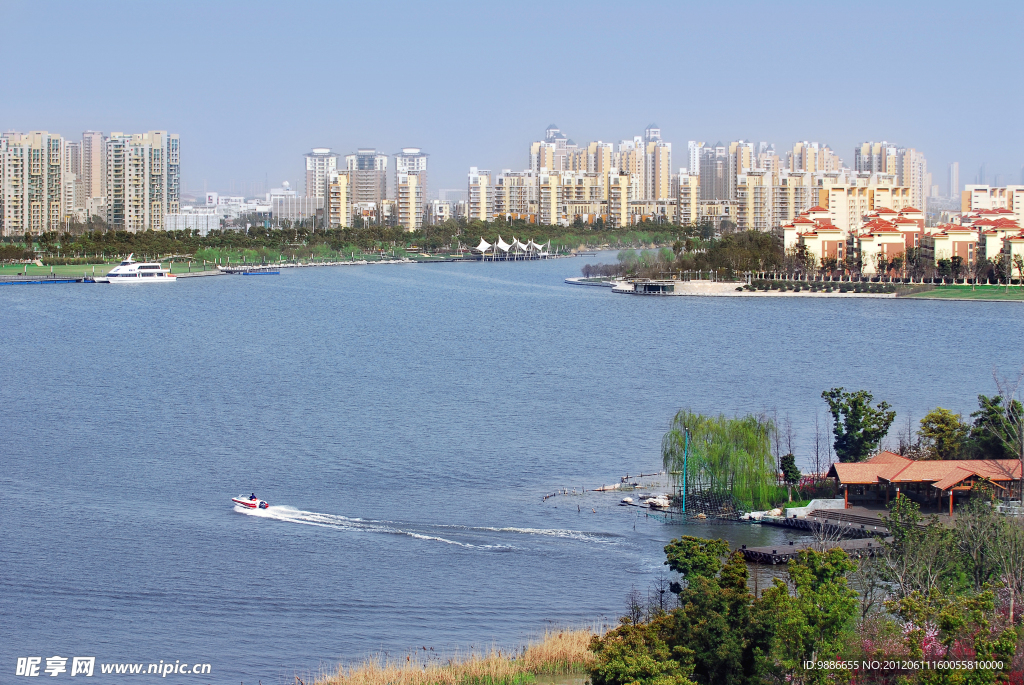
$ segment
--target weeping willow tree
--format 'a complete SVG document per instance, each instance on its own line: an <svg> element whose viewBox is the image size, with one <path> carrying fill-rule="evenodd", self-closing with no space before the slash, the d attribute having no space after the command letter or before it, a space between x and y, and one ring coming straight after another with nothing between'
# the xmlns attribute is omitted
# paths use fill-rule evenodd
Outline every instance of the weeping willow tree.
<svg viewBox="0 0 1024 685"><path fill-rule="evenodd" d="M725 415L711 416L680 410L673 419L669 431L663 436L662 447L663 464L666 470L675 475L678 485L685 483L688 497L713 495L722 499L730 499L745 508L767 508L775 491L777 470L770 446L770 437L775 425L768 419L751 415L729 419Z"/></svg>

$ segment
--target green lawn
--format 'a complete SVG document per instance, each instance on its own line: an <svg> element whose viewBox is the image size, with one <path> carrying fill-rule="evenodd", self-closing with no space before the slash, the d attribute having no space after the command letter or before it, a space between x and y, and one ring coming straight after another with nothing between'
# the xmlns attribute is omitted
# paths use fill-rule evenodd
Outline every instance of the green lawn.
<svg viewBox="0 0 1024 685"><path fill-rule="evenodd" d="M104 275L120 262L114 261L107 263L91 265L39 266L32 264L0 265L0 275L10 276L22 273L31 276L48 276L51 272L59 276L80 277L84 275ZM172 265L171 272L176 274L189 272L188 263L175 261ZM202 262L192 264L192 272L204 270ZM215 270L214 264L207 264L205 270ZM163 262L163 267L167 266L168 262Z"/></svg>
<svg viewBox="0 0 1024 685"><path fill-rule="evenodd" d="M970 285L943 285L927 291L906 295L900 294L899 297L977 300L1001 300L1024 301L1024 290L1019 286L1010 286L1007 293L1006 286L980 285L975 289Z"/></svg>

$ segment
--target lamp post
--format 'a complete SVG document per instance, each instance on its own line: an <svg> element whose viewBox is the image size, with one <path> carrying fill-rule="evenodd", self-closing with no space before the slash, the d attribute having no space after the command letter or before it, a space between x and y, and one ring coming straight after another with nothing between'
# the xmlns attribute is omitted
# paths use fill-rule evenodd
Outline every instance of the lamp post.
<svg viewBox="0 0 1024 685"><path fill-rule="evenodd" d="M686 490L688 454L689 434L689 430L684 427L684 454L682 494L682 511L685 515L686 509Z"/></svg>

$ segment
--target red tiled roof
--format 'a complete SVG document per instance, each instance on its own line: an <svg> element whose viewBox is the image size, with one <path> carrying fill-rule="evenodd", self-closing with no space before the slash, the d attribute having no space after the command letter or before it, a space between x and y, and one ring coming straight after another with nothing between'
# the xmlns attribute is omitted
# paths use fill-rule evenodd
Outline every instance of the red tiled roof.
<svg viewBox="0 0 1024 685"><path fill-rule="evenodd" d="M805 211L807 212L804 213L817 212L825 212L830 211L826 208L822 207L819 205L820 206L815 206Z"/></svg>
<svg viewBox="0 0 1024 685"><path fill-rule="evenodd" d="M898 213L891 209L885 207L881 207L876 210L877 213L882 214L882 213L889 214L894 214Z"/></svg>
<svg viewBox="0 0 1024 685"><path fill-rule="evenodd" d="M793 223L795 224L799 223L806 224L813 224L814 222L806 217L800 216L795 219Z"/></svg>
<svg viewBox="0 0 1024 685"><path fill-rule="evenodd" d="M866 462L850 464L835 463L830 469L829 475L837 477L842 484L877 484L885 481L893 484L914 482L931 484L941 490L949 489L970 476L976 476L996 482L1017 480L1021 477L1020 461L1015 459L991 460L936 460L914 461L890 452L881 452Z"/></svg>
<svg viewBox="0 0 1024 685"><path fill-rule="evenodd" d="M906 207L901 210L900 209L900 213L911 213L909 212L919 213L922 211L913 207Z"/></svg>
<svg viewBox="0 0 1024 685"><path fill-rule="evenodd" d="M896 453L887 450L883 450L869 459L867 463L875 463L879 464L886 463L898 463L907 465L913 461Z"/></svg>

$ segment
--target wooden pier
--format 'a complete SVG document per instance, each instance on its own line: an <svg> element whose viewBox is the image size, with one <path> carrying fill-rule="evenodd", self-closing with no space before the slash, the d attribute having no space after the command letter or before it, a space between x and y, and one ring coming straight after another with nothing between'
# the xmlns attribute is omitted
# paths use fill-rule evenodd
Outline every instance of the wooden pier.
<svg viewBox="0 0 1024 685"><path fill-rule="evenodd" d="M747 561L756 563L775 564L784 563L797 557L800 551L814 547L815 542L795 542L791 541L787 544L759 547L749 547L745 545L739 550ZM840 547L852 557L874 556L881 548L881 544L876 540L858 539L825 543L825 547L830 548Z"/></svg>

